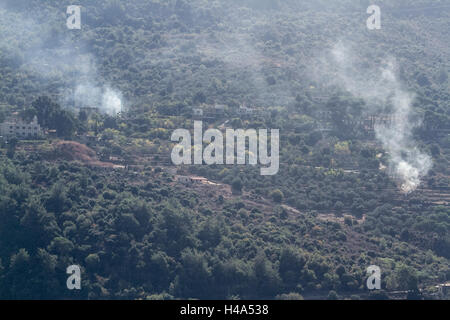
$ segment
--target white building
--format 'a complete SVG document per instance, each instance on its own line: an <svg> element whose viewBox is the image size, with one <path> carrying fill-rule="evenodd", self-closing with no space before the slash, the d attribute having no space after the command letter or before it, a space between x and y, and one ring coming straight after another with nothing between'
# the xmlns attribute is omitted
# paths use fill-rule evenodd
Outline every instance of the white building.
<svg viewBox="0 0 450 320"><path fill-rule="evenodd" d="M196 185L205 184L207 181L207 179L203 177L189 176L176 176L176 181L186 185Z"/></svg>
<svg viewBox="0 0 450 320"><path fill-rule="evenodd" d="M443 298L447 297L450 293L450 282L445 283L437 285L439 295Z"/></svg>
<svg viewBox="0 0 450 320"><path fill-rule="evenodd" d="M239 110L239 113L245 115L249 115L253 114L253 109L243 106L243 108L242 106Z"/></svg>
<svg viewBox="0 0 450 320"><path fill-rule="evenodd" d="M18 138L28 138L37 137L41 135L41 129L36 116L35 116L31 123L28 123L18 118L11 118L6 120L0 124L0 135L5 137L9 137L14 136Z"/></svg>
<svg viewBox="0 0 450 320"><path fill-rule="evenodd" d="M226 108L226 105L220 104L215 104L214 107L215 112L217 113L221 113L225 112Z"/></svg>
<svg viewBox="0 0 450 320"><path fill-rule="evenodd" d="M90 117L95 114L99 114L100 113L99 108L95 107L81 107L79 110L79 112L84 111L87 116Z"/></svg>
<svg viewBox="0 0 450 320"><path fill-rule="evenodd" d="M190 184L192 182L190 177L188 176L178 176L176 177L176 181L177 181L184 184Z"/></svg>
<svg viewBox="0 0 450 320"><path fill-rule="evenodd" d="M193 115L195 116L202 117L203 115L203 109L198 108L194 108L193 111Z"/></svg>

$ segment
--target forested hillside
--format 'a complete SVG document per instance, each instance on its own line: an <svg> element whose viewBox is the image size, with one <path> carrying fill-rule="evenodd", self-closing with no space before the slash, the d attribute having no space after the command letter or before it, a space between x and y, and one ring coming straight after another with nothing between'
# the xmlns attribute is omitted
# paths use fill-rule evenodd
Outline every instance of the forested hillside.
<svg viewBox="0 0 450 320"><path fill-rule="evenodd" d="M36 116L44 133L38 140L0 137L0 299L214 299L389 298L394 291L403 291L408 298L437 297L435 286L450 280L450 94L448 77L450 70L450 2L442 1L409 0L376 2L381 8L381 30L368 30L366 9L373 1L221 0L119 0L73 1L5 0L0 3L0 123L14 115L30 121ZM280 167L277 175L261 177L259 167L240 165L198 165L174 166L170 159L172 147L171 134L177 128L193 129L193 120L202 120L204 128L235 129L275 128L280 130ZM368 292L366 268L374 264L382 269L382 291ZM73 264L82 266L82 290L68 290L66 268ZM68 4L82 5L80 31L66 28ZM176 180L180 176L207 178L206 185L188 186ZM404 173L397 168L407 162L416 167ZM380 124L396 128L382 132ZM196 109L202 109L201 117L193 114Z"/></svg>

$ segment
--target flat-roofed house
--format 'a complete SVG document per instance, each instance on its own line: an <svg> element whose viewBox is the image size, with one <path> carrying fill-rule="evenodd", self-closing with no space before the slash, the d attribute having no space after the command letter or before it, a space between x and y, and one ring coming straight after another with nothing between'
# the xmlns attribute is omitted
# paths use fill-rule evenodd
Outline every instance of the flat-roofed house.
<svg viewBox="0 0 450 320"><path fill-rule="evenodd" d="M0 135L6 137L15 137L23 139L28 138L36 138L41 135L42 132L36 116L31 120L33 121L29 123L19 118L13 117L6 120L0 124Z"/></svg>
<svg viewBox="0 0 450 320"><path fill-rule="evenodd" d="M193 116L196 117L202 117L203 115L203 109L199 108L195 108L191 111L193 111Z"/></svg>
<svg viewBox="0 0 450 320"><path fill-rule="evenodd" d="M450 292L450 282L445 283L441 284L440 284L437 286L439 294L442 298L449 296Z"/></svg>
<svg viewBox="0 0 450 320"><path fill-rule="evenodd" d="M191 180L192 184L203 184L207 182L207 179L203 177L191 177Z"/></svg>
<svg viewBox="0 0 450 320"><path fill-rule="evenodd" d="M203 177L189 176L177 176L175 180L179 182L188 185L196 185L205 184L207 181L207 179Z"/></svg>
<svg viewBox="0 0 450 320"><path fill-rule="evenodd" d="M226 105L220 104L215 104L214 106L214 110L216 114L222 114L224 113L226 109Z"/></svg>
<svg viewBox="0 0 450 320"><path fill-rule="evenodd" d="M177 181L184 184L190 184L192 182L190 177L188 176L178 176L176 177L176 181Z"/></svg>
<svg viewBox="0 0 450 320"><path fill-rule="evenodd" d="M239 114L244 115L249 115L253 114L254 110L253 109L248 107L244 104L240 106L239 110Z"/></svg>

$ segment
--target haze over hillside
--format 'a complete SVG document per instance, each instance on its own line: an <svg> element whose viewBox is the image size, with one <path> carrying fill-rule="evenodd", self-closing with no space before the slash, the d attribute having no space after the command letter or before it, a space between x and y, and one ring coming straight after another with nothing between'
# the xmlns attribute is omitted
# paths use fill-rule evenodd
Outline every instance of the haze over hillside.
<svg viewBox="0 0 450 320"><path fill-rule="evenodd" d="M4 0L0 4L0 169L0 298L7 299L183 299L392 298L444 298L438 287L450 280L450 226L450 85L450 2L422 0L385 1L215 0L119 0L73 1ZM279 147L279 168L274 175L260 175L262 164L192 164L174 165L171 156L176 142L170 138L178 128L192 133L196 125L225 135L227 130L279 130L279 146L274 139L262 146ZM73 264L82 267L82 290L68 290L66 269ZM382 273L382 290L369 291L366 284L368 266L379 266ZM81 5L81 30L67 28L67 6ZM380 6L382 28L371 30L367 27L369 5ZM202 136L192 148L192 156L217 142ZM244 151L244 158L260 160L261 152Z"/></svg>

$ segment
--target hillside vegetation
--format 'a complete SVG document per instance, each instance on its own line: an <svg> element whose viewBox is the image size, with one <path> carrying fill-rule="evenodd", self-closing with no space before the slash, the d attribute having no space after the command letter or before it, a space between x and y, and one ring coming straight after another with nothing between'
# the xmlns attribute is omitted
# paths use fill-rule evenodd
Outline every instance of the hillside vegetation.
<svg viewBox="0 0 450 320"><path fill-rule="evenodd" d="M366 28L368 1L221 0L211 1L112 0L78 1L83 6L81 31L66 28L66 9L73 1L4 0L0 6L0 122L15 112L26 120L36 115L43 129L57 131L37 141L0 140L0 299L185 299L388 298L393 291L404 291L409 298L434 297L436 285L450 280L450 108L449 103L450 5L444 1L376 1L382 11L382 29L371 31ZM280 170L275 176L261 176L259 166L206 165L177 167L178 175L207 177L209 185L188 186L176 181L170 156L173 145L169 136L177 128L193 129L193 108L204 108L203 127L246 129L271 128L280 129ZM395 103L371 103L363 93L380 66L388 66L395 60L395 83L411 96L411 138L418 150L430 157L432 165L416 190L406 194L389 168L393 154L366 121L389 118ZM339 78L340 67L328 57L338 47L350 51L348 71L355 69L356 87L342 85L351 77ZM82 290L69 291L66 286L66 267L74 264L82 266ZM382 291L368 292L366 268L374 264L382 269ZM117 114L106 107L110 101L120 101L121 113ZM251 114L241 114L242 105L252 108ZM226 105L222 113L213 109L214 104ZM91 114L79 107L97 107Z"/></svg>

